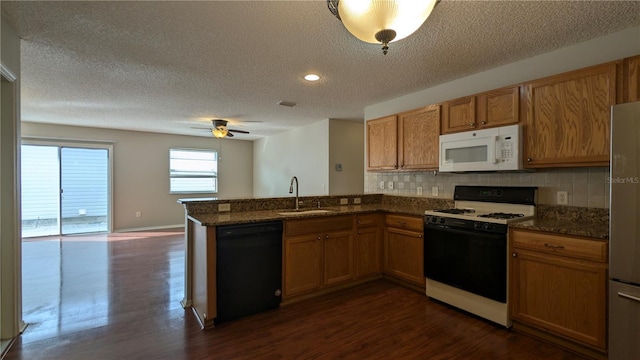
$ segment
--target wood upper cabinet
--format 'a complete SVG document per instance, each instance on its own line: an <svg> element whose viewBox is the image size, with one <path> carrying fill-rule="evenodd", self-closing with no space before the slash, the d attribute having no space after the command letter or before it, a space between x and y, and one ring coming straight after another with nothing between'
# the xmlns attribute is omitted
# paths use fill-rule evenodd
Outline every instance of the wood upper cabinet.
<svg viewBox="0 0 640 360"><path fill-rule="evenodd" d="M355 277L360 278L374 275L378 275L382 273L382 240L383 234L382 230L383 220L383 214L359 214L355 216L356 220L354 242L354 255Z"/></svg>
<svg viewBox="0 0 640 360"><path fill-rule="evenodd" d="M624 59L623 70L623 97L622 102L629 102L640 101L640 56L633 57Z"/></svg>
<svg viewBox="0 0 640 360"><path fill-rule="evenodd" d="M367 170L394 170L398 168L398 136L397 115L367 121L366 125L367 129Z"/></svg>
<svg viewBox="0 0 640 360"><path fill-rule="evenodd" d="M400 169L404 170L423 169L437 169L439 165L439 146L440 124L440 105L432 105L423 108L399 114L398 117L399 142L398 149L398 160Z"/></svg>
<svg viewBox="0 0 640 360"><path fill-rule="evenodd" d="M512 229L510 236L512 247L510 282L511 315L516 328L518 322L599 351L604 351L606 347L607 281L606 242L592 239Z"/></svg>
<svg viewBox="0 0 640 360"><path fill-rule="evenodd" d="M314 219L305 219L284 221L284 297L312 291L333 284L353 279L353 216L333 216Z"/></svg>
<svg viewBox="0 0 640 360"><path fill-rule="evenodd" d="M422 108L387 117L367 121L367 155L368 161L367 170L426 170L438 168L440 121L440 105L431 105Z"/></svg>
<svg viewBox="0 0 640 360"><path fill-rule="evenodd" d="M548 167L606 166L609 161L610 117L610 106L616 103L616 75L620 62L614 62L543 79L525 84L523 95L523 108L525 147L525 167Z"/></svg>
<svg viewBox="0 0 640 360"><path fill-rule="evenodd" d="M466 97L448 101L443 104L442 115L442 134L460 132L514 124L518 123L520 119L519 114L520 110L519 106L520 88L517 86L498 89L476 95Z"/></svg>
<svg viewBox="0 0 640 360"><path fill-rule="evenodd" d="M423 266L424 263L423 221L422 217L418 217L395 215L386 215L386 225L384 237L384 272L388 274L414 284L422 288L426 287Z"/></svg>

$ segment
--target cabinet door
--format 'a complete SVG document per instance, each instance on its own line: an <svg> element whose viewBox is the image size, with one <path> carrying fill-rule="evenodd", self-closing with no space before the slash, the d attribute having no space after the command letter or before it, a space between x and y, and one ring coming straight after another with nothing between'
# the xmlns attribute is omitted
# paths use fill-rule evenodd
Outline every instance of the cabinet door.
<svg viewBox="0 0 640 360"><path fill-rule="evenodd" d="M305 291L316 289L322 286L322 238L318 235L303 236L285 239L284 276L284 296L288 296Z"/></svg>
<svg viewBox="0 0 640 360"><path fill-rule="evenodd" d="M380 227L376 226L371 226L369 227L359 228L355 236L355 277L358 278L370 275L380 274L382 271L381 247L382 249L382 232Z"/></svg>
<svg viewBox="0 0 640 360"><path fill-rule="evenodd" d="M395 115L367 121L367 170L382 170L397 169L398 165L398 155L397 150L398 144L397 117Z"/></svg>
<svg viewBox="0 0 640 360"><path fill-rule="evenodd" d="M398 116L399 136L399 142L398 151L400 168L405 170L416 169L438 169L440 122L440 105L432 105L424 108L404 113Z"/></svg>
<svg viewBox="0 0 640 360"><path fill-rule="evenodd" d="M344 232L333 232L325 235L324 244L324 284L329 285L353 279L353 240L351 230Z"/></svg>
<svg viewBox="0 0 640 360"><path fill-rule="evenodd" d="M478 128L486 128L516 124L519 122L519 114L520 110L519 103L519 87L511 87L491 91L477 96L477 122Z"/></svg>
<svg viewBox="0 0 640 360"><path fill-rule="evenodd" d="M569 339L575 340L584 344L601 349L606 349L606 289L607 279L606 264L562 257L515 249L512 257L511 286L511 313L514 321L519 321Z"/></svg>
<svg viewBox="0 0 640 360"><path fill-rule="evenodd" d="M618 63L616 62L577 71L525 84L524 94L525 100L525 166L530 168L554 166L607 166L609 158L610 119L610 108L616 101L616 74Z"/></svg>
<svg viewBox="0 0 640 360"><path fill-rule="evenodd" d="M624 60L624 76L623 74L624 87L623 91L624 95L623 102L631 102L640 101L640 56L635 56Z"/></svg>
<svg viewBox="0 0 640 360"><path fill-rule="evenodd" d="M442 134L459 132L472 130L476 128L476 99L474 95L469 97L461 98L443 103L442 118Z"/></svg>
<svg viewBox="0 0 640 360"><path fill-rule="evenodd" d="M423 258L423 246L424 246L422 233L387 227L385 231L384 242L384 272L424 287L425 283L423 268L424 259Z"/></svg>

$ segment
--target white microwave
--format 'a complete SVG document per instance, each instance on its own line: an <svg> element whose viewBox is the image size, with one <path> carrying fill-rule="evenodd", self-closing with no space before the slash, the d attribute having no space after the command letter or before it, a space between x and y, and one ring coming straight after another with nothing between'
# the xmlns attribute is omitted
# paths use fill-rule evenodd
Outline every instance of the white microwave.
<svg viewBox="0 0 640 360"><path fill-rule="evenodd" d="M439 137L440 150L439 171L446 172L491 171L511 171L523 169L522 154L522 129L520 124L500 127L443 135Z"/></svg>

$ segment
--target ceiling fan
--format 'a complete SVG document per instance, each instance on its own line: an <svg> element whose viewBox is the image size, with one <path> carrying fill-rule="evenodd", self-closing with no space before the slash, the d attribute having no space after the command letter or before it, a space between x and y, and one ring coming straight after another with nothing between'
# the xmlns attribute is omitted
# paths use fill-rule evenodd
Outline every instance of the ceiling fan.
<svg viewBox="0 0 640 360"><path fill-rule="evenodd" d="M229 129L227 126L228 124L228 120L218 119L211 120L213 127L211 128L199 128L193 127L199 129L205 129L210 130L213 136L217 138L231 137L235 136L232 134L235 133L249 134L248 131L233 129Z"/></svg>

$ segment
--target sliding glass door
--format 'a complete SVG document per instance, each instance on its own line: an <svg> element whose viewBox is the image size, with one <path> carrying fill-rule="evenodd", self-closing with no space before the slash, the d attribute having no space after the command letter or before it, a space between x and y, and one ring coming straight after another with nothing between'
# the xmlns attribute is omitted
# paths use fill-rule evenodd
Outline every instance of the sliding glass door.
<svg viewBox="0 0 640 360"><path fill-rule="evenodd" d="M22 237L27 237L109 231L109 149L42 145L22 145Z"/></svg>

